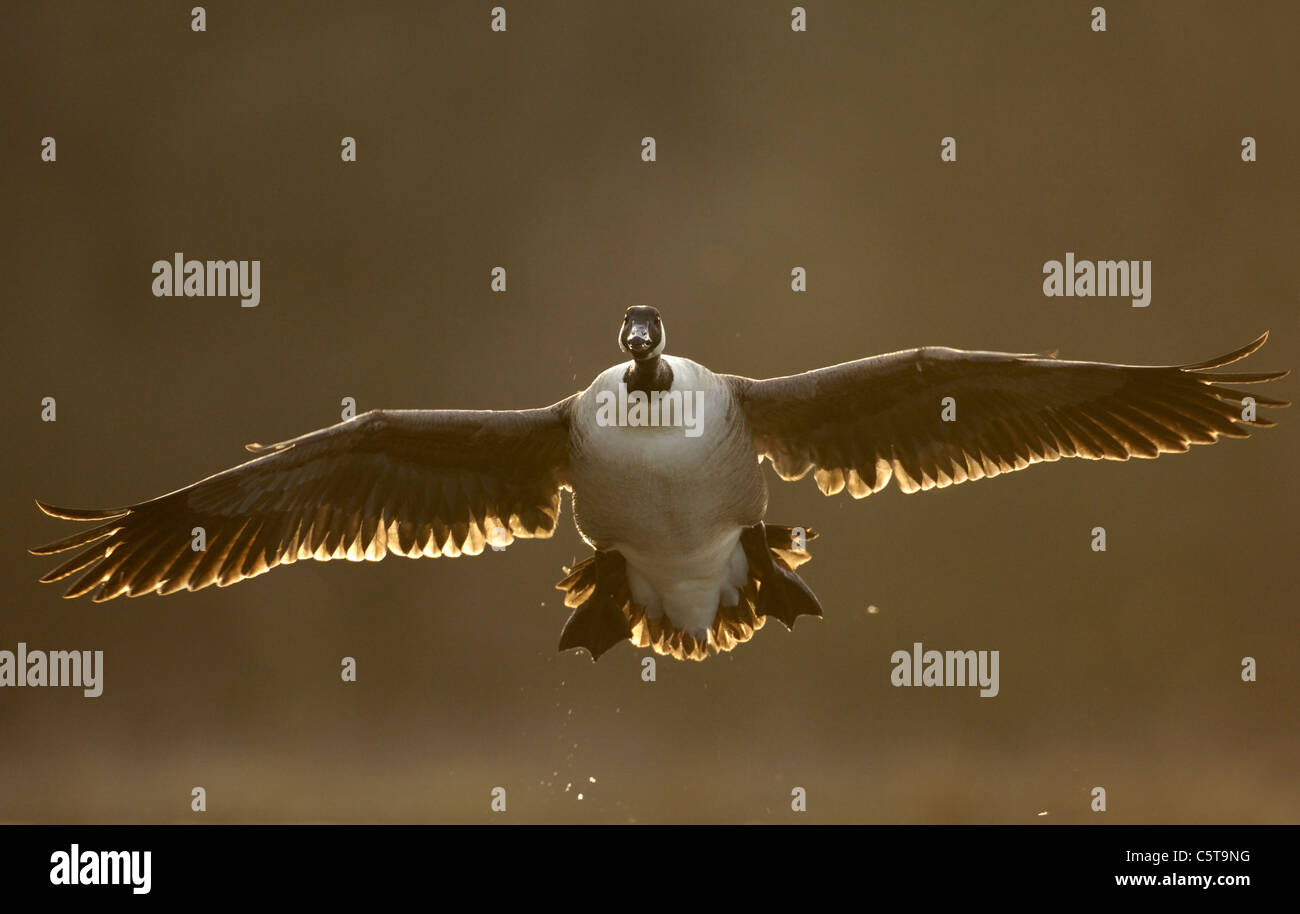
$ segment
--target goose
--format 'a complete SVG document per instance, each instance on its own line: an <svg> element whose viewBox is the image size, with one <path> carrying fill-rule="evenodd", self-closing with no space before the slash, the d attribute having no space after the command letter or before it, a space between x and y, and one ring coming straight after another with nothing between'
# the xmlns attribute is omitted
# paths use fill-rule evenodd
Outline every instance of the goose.
<svg viewBox="0 0 1300 914"><path fill-rule="evenodd" d="M622 640L676 659L702 660L749 641L771 616L792 628L798 616L822 616L818 599L797 572L816 533L809 527L768 524L764 458L783 481L812 474L822 493L867 497L894 482L905 494L943 488L1070 457L1115 460L1155 457L1275 425L1254 410L1290 404L1225 385L1276 381L1289 371L1213 373L1258 351L1269 334L1225 355L1192 364L1152 366L1062 360L1055 353L1023 354L923 346L764 381L716 373L689 359L665 354L666 332L659 310L639 304L625 311L617 343L629 359L600 373L587 389L543 408L497 411L378 409L274 445L247 444L253 459L150 501L113 509L69 509L36 501L45 515L94 525L30 551L36 555L75 554L39 580L50 583L80 573L64 596L105 600L229 585L296 561L473 555L555 532L565 490L570 491L575 526L594 554L569 569L558 585L571 612L558 649L587 649L593 661Z"/></svg>

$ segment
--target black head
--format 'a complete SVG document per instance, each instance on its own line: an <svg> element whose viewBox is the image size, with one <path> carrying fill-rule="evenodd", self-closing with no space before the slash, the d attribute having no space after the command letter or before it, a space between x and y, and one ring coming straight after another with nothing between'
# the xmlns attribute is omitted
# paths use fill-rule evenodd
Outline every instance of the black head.
<svg viewBox="0 0 1300 914"><path fill-rule="evenodd" d="M658 310L650 306L638 305L627 308L619 335L619 345L622 350L630 354L638 361L657 358L663 351L666 339L664 327Z"/></svg>

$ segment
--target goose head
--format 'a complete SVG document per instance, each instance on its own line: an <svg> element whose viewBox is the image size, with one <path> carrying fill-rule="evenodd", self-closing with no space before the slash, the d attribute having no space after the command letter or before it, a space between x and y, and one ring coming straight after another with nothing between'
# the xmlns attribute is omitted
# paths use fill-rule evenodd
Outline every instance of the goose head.
<svg viewBox="0 0 1300 914"><path fill-rule="evenodd" d="M651 306L636 305L628 308L625 314L619 334L619 344L622 351L629 354L638 362L654 361L663 351L667 339L659 312Z"/></svg>

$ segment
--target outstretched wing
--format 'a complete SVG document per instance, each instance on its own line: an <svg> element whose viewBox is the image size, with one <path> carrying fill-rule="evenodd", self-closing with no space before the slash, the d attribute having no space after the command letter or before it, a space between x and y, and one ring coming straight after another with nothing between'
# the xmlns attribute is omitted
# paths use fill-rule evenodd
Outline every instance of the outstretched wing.
<svg viewBox="0 0 1300 914"><path fill-rule="evenodd" d="M257 458L164 496L134 506L103 510L62 509L36 502L45 513L59 518L102 523L30 552L43 555L83 549L40 580L50 583L83 571L64 596L77 597L92 591L97 602L120 596L228 585L302 559L381 560L388 552L411 557L481 553L485 545L507 545L516 537L550 537L560 512L561 487L567 486L569 399L545 408L519 411L377 410L273 446L248 445ZM196 527L202 527L207 548L196 552Z"/></svg>
<svg viewBox="0 0 1300 914"><path fill-rule="evenodd" d="M881 490L893 477L904 492L926 490L993 476L1063 457L1122 460L1185 451L1193 444L1212 444L1221 436L1249 437L1246 426L1269 427L1275 423L1263 417L1250 418L1242 399L1253 396L1256 407L1281 407L1289 403L1225 386L1270 381L1290 372L1210 373L1255 352L1267 340L1267 333L1241 349L1201 363L1176 366L1137 366L1062 360L1043 356L929 347L897 352L786 377L765 380L729 379L748 416L759 455L767 457L782 479L799 479L812 468L821 491L832 495L846 488L856 499Z"/></svg>

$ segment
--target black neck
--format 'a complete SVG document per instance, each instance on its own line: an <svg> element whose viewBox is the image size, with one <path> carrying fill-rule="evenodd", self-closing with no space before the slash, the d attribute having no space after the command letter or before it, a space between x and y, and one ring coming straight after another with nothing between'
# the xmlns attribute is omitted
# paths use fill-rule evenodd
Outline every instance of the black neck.
<svg viewBox="0 0 1300 914"><path fill-rule="evenodd" d="M623 380L629 392L639 390L647 394L654 390L667 391L671 389L673 374L669 365L658 356L636 361L625 372Z"/></svg>

